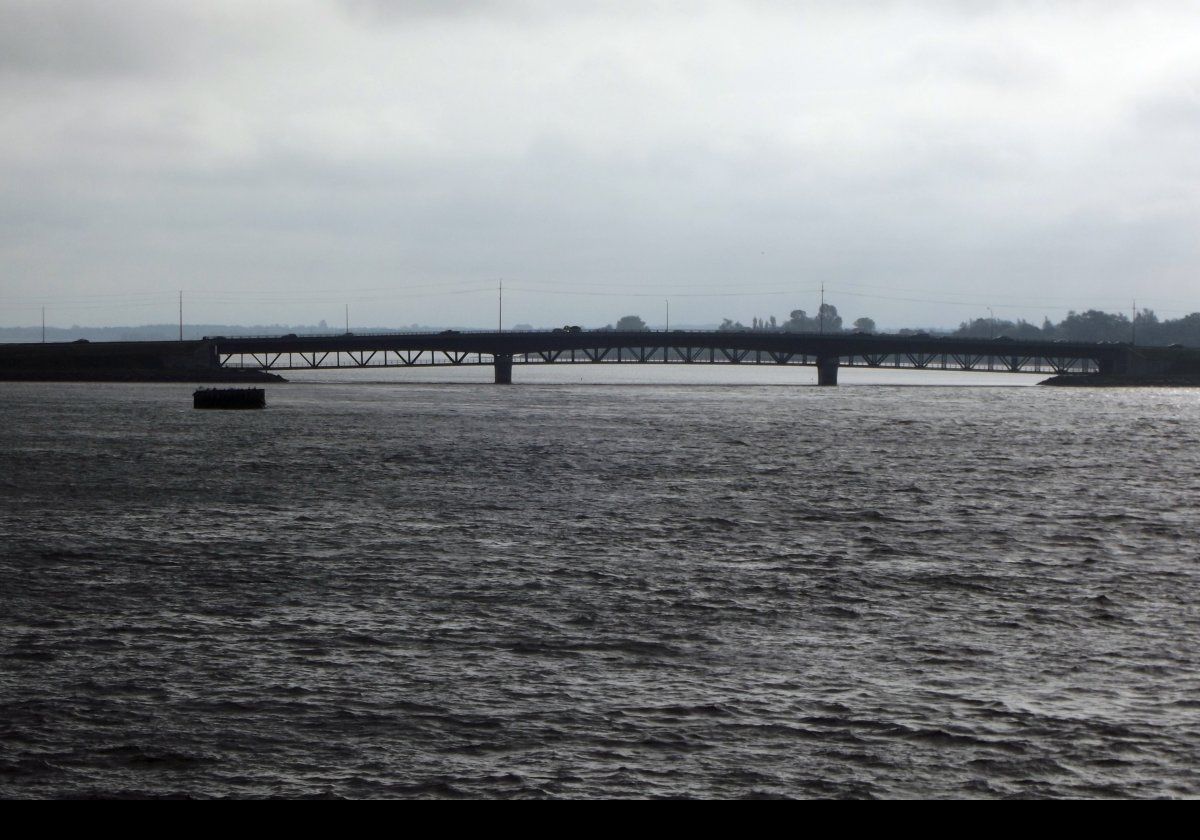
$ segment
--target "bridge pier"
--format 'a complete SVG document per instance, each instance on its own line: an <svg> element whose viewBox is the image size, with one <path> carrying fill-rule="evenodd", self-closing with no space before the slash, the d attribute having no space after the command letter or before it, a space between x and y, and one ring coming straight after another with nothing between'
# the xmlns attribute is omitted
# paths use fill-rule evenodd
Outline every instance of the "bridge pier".
<svg viewBox="0 0 1200 840"><path fill-rule="evenodd" d="M818 356L817 361L818 386L837 386L839 362L839 356L833 355L828 356Z"/></svg>
<svg viewBox="0 0 1200 840"><path fill-rule="evenodd" d="M496 354L494 357L494 377L495 384L512 384L512 378L513 356L510 354Z"/></svg>

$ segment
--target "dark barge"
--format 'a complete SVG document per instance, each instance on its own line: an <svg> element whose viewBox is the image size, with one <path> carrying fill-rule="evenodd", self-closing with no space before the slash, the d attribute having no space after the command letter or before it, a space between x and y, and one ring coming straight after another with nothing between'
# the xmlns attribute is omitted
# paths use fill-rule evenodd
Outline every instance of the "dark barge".
<svg viewBox="0 0 1200 840"><path fill-rule="evenodd" d="M195 391L193 395L194 409L262 409L266 407L265 390L260 388L229 389L209 388L203 388Z"/></svg>

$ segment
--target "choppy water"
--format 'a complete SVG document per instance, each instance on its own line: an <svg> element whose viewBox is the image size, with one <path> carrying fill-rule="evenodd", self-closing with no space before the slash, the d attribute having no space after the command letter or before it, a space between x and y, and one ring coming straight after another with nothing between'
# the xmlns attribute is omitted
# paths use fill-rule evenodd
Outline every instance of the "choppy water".
<svg viewBox="0 0 1200 840"><path fill-rule="evenodd" d="M0 384L0 795L383 796L1194 796L1200 793L1200 533L1200 396L1196 392L866 387L307 384L269 387L266 412L193 412L189 386Z"/></svg>

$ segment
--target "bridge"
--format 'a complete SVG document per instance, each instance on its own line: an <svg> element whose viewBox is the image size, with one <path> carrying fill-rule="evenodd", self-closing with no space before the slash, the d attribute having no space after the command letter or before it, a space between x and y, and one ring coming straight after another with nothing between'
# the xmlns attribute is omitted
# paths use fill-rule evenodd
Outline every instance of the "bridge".
<svg viewBox="0 0 1200 840"><path fill-rule="evenodd" d="M1137 373L1140 356L1126 344L934 337L923 333L912 335L824 334L751 331L625 331L568 329L551 331L346 334L325 336L207 337L213 361L222 368L267 371L431 366L491 365L498 383L511 383L514 365L547 364L736 364L805 365L817 367L818 385L837 385L839 367L854 367L1062 374Z"/></svg>

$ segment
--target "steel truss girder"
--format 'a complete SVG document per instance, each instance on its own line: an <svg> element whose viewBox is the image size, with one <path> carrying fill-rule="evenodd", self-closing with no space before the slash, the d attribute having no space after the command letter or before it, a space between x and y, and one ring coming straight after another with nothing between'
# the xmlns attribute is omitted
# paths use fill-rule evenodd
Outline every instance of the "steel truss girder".
<svg viewBox="0 0 1200 840"><path fill-rule="evenodd" d="M401 367L441 364L438 354L450 365L491 364L491 355L473 351L442 350L352 349L324 351L304 349L277 352L260 350L229 353L217 351L217 362L221 367L252 368L266 371L329 368ZM1012 372L1052 371L1056 374L1085 373L1096 370L1099 366L1094 358L1080 355L1043 355L1035 353L1004 353L1018 348L997 348L992 352L917 352L855 353L843 358L842 364L848 366L931 368ZM525 362L559 363L568 361L643 363L653 361L695 363L812 364L816 359L808 354L776 350L733 349L722 347L612 345L605 347L551 349L525 352L516 358Z"/></svg>
<svg viewBox="0 0 1200 840"><path fill-rule="evenodd" d="M592 362L597 363L603 361L612 350L612 346L605 348L597 348L593 349L583 348L583 351L586 357Z"/></svg>
<svg viewBox="0 0 1200 840"><path fill-rule="evenodd" d="M1047 357L1045 360L1056 374L1070 373L1074 369L1078 369L1082 372L1087 372L1091 359L1072 357Z"/></svg>
<svg viewBox="0 0 1200 840"><path fill-rule="evenodd" d="M255 362L257 367L263 370L270 370L278 361L283 353L276 353L272 355L268 353L264 353L261 358L258 353L251 353L250 356Z"/></svg>

